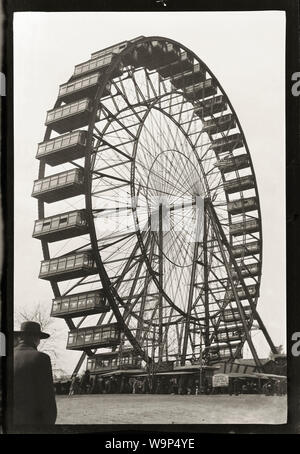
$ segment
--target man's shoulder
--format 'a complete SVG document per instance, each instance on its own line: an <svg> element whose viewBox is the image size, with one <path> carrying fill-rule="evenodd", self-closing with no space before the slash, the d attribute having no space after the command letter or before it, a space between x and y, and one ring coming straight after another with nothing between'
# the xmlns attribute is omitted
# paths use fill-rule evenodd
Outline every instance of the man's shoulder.
<svg viewBox="0 0 300 454"><path fill-rule="evenodd" d="M37 350L35 350L35 354L34 355L30 355L31 362L35 365L35 367L39 368L39 370L44 369L42 370L48 371L51 366L51 361L49 355L43 352L41 352Z"/></svg>
<svg viewBox="0 0 300 454"><path fill-rule="evenodd" d="M35 355L38 353L36 349L33 347L22 344L17 346L14 349L14 353L15 355L22 354L27 353L25 354L30 354Z"/></svg>
<svg viewBox="0 0 300 454"><path fill-rule="evenodd" d="M39 351L32 347L28 346L29 347L25 346L21 347L15 347L14 352L16 356L24 354L29 355L37 360L39 360L43 362L47 362L51 360L50 359L49 355L43 352Z"/></svg>
<svg viewBox="0 0 300 454"><path fill-rule="evenodd" d="M46 362L50 362L50 358L49 355L43 352L37 350L36 352L37 354L37 358L41 361Z"/></svg>

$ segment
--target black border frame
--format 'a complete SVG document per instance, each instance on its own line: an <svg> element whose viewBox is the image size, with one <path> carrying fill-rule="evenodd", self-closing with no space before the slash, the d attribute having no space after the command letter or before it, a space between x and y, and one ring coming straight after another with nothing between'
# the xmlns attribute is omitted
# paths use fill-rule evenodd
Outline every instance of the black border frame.
<svg viewBox="0 0 300 454"><path fill-rule="evenodd" d="M4 0L4 38L2 71L6 76L6 97L1 98L2 120L1 186L4 227L4 258L1 288L2 292L2 307L1 330L6 334L7 344L7 356L1 359L3 392L3 433L78 434L102 434L102 438L135 439L146 440L150 437L168 437L178 438L183 434L185 438L198 437L205 434L223 434L227 433L244 434L293 434L300 433L300 357L293 356L291 352L293 332L300 332L300 311L297 306L298 275L297 265L300 261L300 199L298 195L300 191L300 155L299 150L300 128L300 97L293 96L291 90L292 84L291 77L294 72L300 71L300 31L299 0L206 0L202 0L200 6L198 0L185 0L183 9L181 2L174 0L165 0L166 6L160 1L150 0L132 0L117 4L106 1L92 0L88 2L77 0L19 0ZM280 10L286 13L286 214L287 306L287 345L288 367L288 423L281 425L235 425L231 424L201 425L196 424L180 425L142 425L138 426L128 425L57 425L50 429L14 428L11 423L11 405L12 393L10 385L12 374L13 340L13 267L14 201L13 170L14 166L13 143L13 13L20 11L41 11L45 12L74 11L115 11L119 12L134 11L246 11L263 11L266 10Z"/></svg>

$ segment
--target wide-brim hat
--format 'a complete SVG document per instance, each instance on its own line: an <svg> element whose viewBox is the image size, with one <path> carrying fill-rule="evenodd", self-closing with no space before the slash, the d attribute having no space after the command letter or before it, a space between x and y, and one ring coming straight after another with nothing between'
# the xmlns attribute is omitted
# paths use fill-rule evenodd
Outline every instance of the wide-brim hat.
<svg viewBox="0 0 300 454"><path fill-rule="evenodd" d="M41 339L45 339L50 337L50 334L41 331L41 328L39 323L31 321L26 321L21 324L20 330L16 331L13 332L16 334L25 334L37 336Z"/></svg>

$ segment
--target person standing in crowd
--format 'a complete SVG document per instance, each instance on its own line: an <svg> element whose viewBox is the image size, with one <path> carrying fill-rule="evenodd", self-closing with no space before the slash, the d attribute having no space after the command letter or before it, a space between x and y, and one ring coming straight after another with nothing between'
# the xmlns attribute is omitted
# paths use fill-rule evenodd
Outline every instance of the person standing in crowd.
<svg viewBox="0 0 300 454"><path fill-rule="evenodd" d="M83 394L87 393L89 388L90 382L90 371L88 370L86 370L82 376L80 381L80 385L81 393Z"/></svg>
<svg viewBox="0 0 300 454"><path fill-rule="evenodd" d="M111 382L110 378L106 378L108 379L105 379L104 386L105 390L105 394L110 394L111 392Z"/></svg>
<svg viewBox="0 0 300 454"><path fill-rule="evenodd" d="M129 377L126 377L125 382L124 392L127 393L131 393L131 384L130 379L127 378Z"/></svg>
<svg viewBox="0 0 300 454"><path fill-rule="evenodd" d="M135 394L136 394L137 390L137 381L134 377L132 385L132 393Z"/></svg>
<svg viewBox="0 0 300 454"><path fill-rule="evenodd" d="M116 381L115 377L111 376L110 379L110 393L114 394L115 392L116 394Z"/></svg>
<svg viewBox="0 0 300 454"><path fill-rule="evenodd" d="M282 389L281 382L280 380L276 380L274 387L275 389L275 394L279 396L283 395L282 394Z"/></svg>
<svg viewBox="0 0 300 454"><path fill-rule="evenodd" d="M97 384L97 393L99 394L103 394L104 390L104 382L102 377L100 377L102 376L98 377Z"/></svg>
<svg viewBox="0 0 300 454"><path fill-rule="evenodd" d="M125 393L126 391L126 380L125 376L122 376L120 386L120 393Z"/></svg>
<svg viewBox="0 0 300 454"><path fill-rule="evenodd" d="M233 392L235 395L239 395L240 393L240 384L238 379L236 377L233 381Z"/></svg>
<svg viewBox="0 0 300 454"><path fill-rule="evenodd" d="M140 394L142 390L142 385L140 379L137 379L136 392L136 393Z"/></svg>
<svg viewBox="0 0 300 454"><path fill-rule="evenodd" d="M178 394L178 385L177 378L174 378L173 386L173 390L174 394Z"/></svg>
<svg viewBox="0 0 300 454"><path fill-rule="evenodd" d="M228 388L228 394L231 395L233 394L233 381L230 377L229 379Z"/></svg>
<svg viewBox="0 0 300 454"><path fill-rule="evenodd" d="M150 384L151 386L150 380L148 376L147 376L143 378L143 387L142 392L145 394L150 394L151 392Z"/></svg>
<svg viewBox="0 0 300 454"><path fill-rule="evenodd" d="M91 391L92 394L98 394L99 392L99 377L96 375L95 375L92 388Z"/></svg>
<svg viewBox="0 0 300 454"><path fill-rule="evenodd" d="M272 380L269 380L267 383L267 395L271 395L270 396L274 394L273 385Z"/></svg>
<svg viewBox="0 0 300 454"><path fill-rule="evenodd" d="M161 382L160 378L158 378L156 384L155 394L161 394L162 386L161 387Z"/></svg>
<svg viewBox="0 0 300 454"><path fill-rule="evenodd" d="M90 382L88 392L89 394L93 394L94 393L95 385L95 376L90 376Z"/></svg>
<svg viewBox="0 0 300 454"><path fill-rule="evenodd" d="M37 350L40 340L48 338L49 334L41 332L40 324L32 321L26 321L21 324L20 331L15 332L20 336L20 341L14 350L14 370L13 421L15 425L32 425L36 426L47 425L54 425L57 417L57 411L50 357L46 354Z"/></svg>
<svg viewBox="0 0 300 454"><path fill-rule="evenodd" d="M242 387L242 394L247 394L248 390L248 382L245 382L243 383L241 389Z"/></svg>
<svg viewBox="0 0 300 454"><path fill-rule="evenodd" d="M183 376L180 376L179 380L178 389L178 393L179 395L184 394L184 380Z"/></svg>

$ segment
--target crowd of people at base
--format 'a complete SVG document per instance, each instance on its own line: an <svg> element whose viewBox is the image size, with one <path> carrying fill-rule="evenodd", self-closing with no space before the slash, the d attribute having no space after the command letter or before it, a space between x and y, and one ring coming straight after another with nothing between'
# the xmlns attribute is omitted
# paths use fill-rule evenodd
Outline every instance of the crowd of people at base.
<svg viewBox="0 0 300 454"><path fill-rule="evenodd" d="M258 381L233 379L234 380L230 380L229 385L227 391L230 395L249 394L255 394L276 395L280 396L286 394L287 390L287 386L286 381L276 380L271 379L263 383L259 386Z"/></svg>
<svg viewBox="0 0 300 454"><path fill-rule="evenodd" d="M282 395L286 394L286 382L278 380L269 380L266 382L262 382L260 386L257 381L241 379L234 379L229 381L229 386L225 387L212 387L212 381L203 376L201 390L199 379L192 377L153 377L153 380L150 376L139 377L90 375L88 370L80 377L73 377L71 381L63 383L57 382L55 386L56 394L68 394L70 395L79 394L171 394L175 395L222 394L228 394L233 395L248 394Z"/></svg>
<svg viewBox="0 0 300 454"><path fill-rule="evenodd" d="M56 382L55 386L56 394L67 394L71 395L78 394L117 394L121 393L134 394L200 394L199 380L192 378L187 379L181 378L153 377L152 380L149 376L139 377L117 376L107 376L95 375L91 376L87 370L81 377L73 377L71 381L65 382ZM206 380L204 386L206 394L210 391Z"/></svg>

